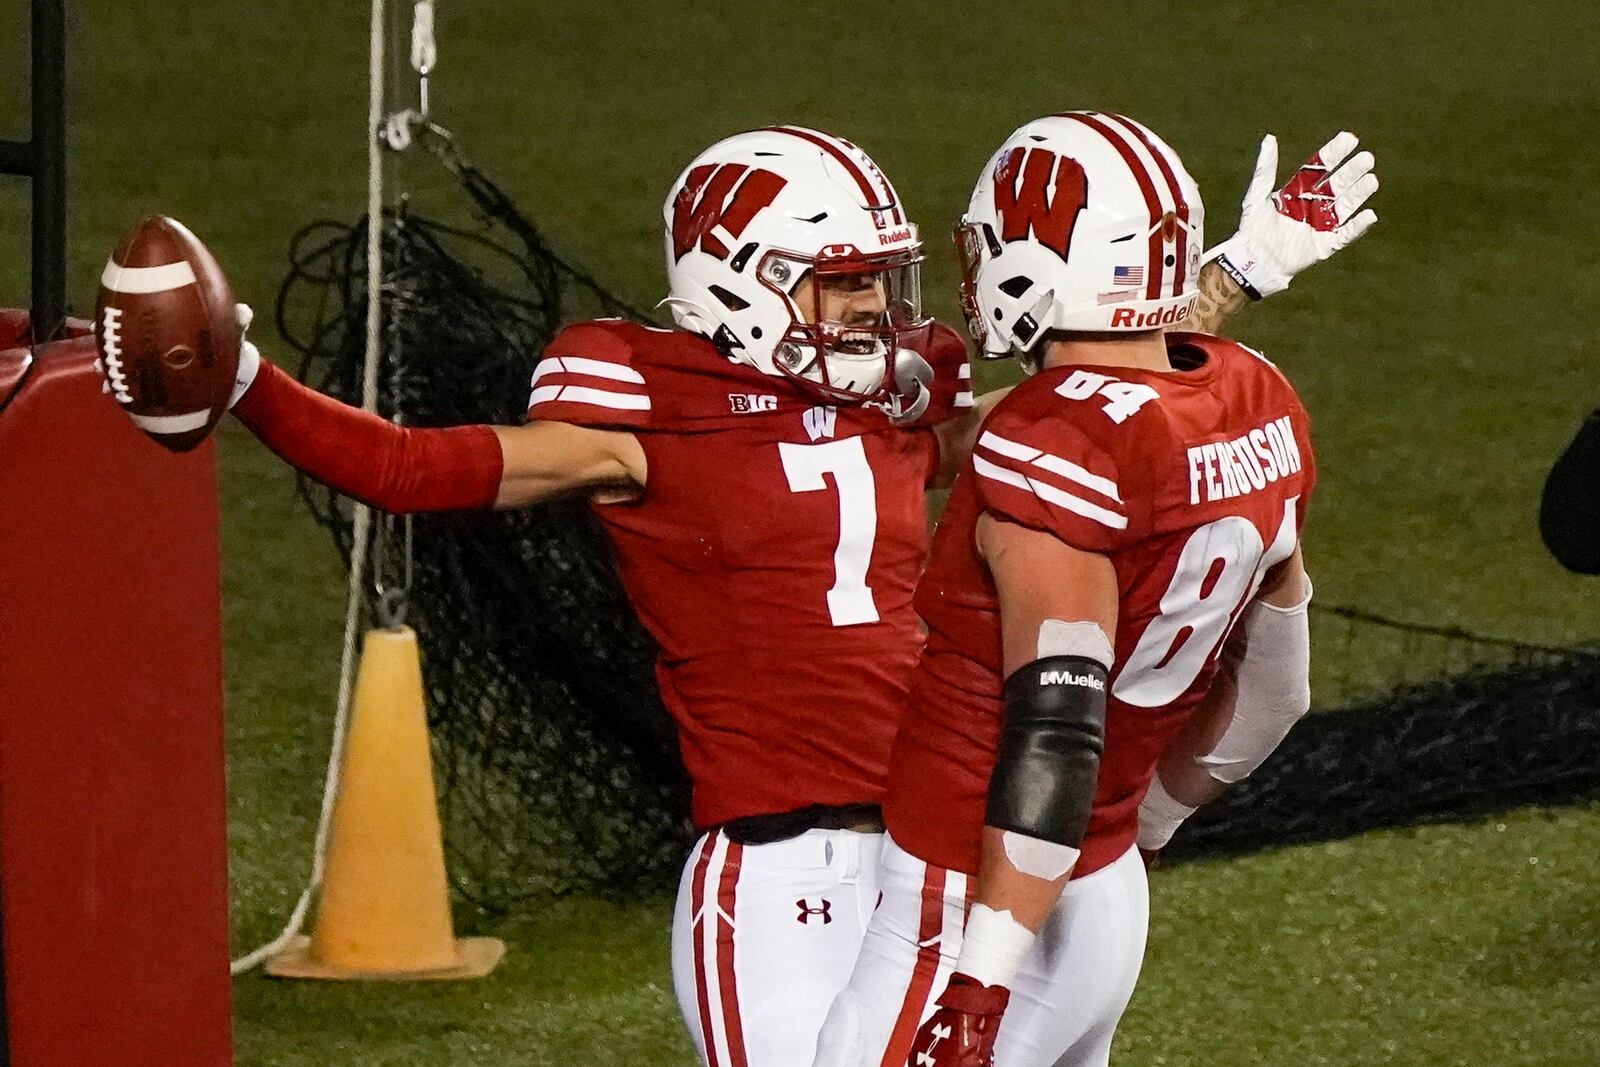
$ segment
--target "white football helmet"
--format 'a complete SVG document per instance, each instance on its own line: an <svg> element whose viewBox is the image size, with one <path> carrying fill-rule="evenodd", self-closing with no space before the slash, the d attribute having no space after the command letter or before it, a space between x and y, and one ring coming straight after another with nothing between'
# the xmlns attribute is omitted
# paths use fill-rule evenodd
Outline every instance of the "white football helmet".
<svg viewBox="0 0 1600 1067"><path fill-rule="evenodd" d="M963 266L962 300L971 332L986 356L1027 355L1047 331L1138 331L1168 326L1185 318L1193 307L1203 242L1203 206L1198 188L1174 150L1146 127L1122 116L1095 112L1073 112L1033 120L1012 133L986 165L955 235Z"/></svg>
<svg viewBox="0 0 1600 1067"><path fill-rule="evenodd" d="M735 135L702 152L676 180L663 208L669 294L665 301L679 327L709 337L727 356L767 373L793 378L829 403L881 402L894 414L906 414L900 395L911 353L922 349L929 322L922 313L920 287L921 242L892 185L869 157L849 141L803 127L781 126ZM846 307L847 320L822 318L829 306ZM830 294L848 290L855 295L841 302Z"/></svg>

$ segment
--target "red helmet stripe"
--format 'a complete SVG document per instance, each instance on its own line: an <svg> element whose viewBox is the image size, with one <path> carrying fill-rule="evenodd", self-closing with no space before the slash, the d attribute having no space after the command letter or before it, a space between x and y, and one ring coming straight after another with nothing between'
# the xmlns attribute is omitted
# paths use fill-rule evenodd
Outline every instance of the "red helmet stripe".
<svg viewBox="0 0 1600 1067"><path fill-rule="evenodd" d="M1099 133L1115 148L1129 168L1139 185L1150 214L1149 259L1147 273L1147 300L1160 298L1164 251L1164 244L1159 224L1164 213L1150 175L1129 144L1101 121L1099 114L1068 112L1057 116L1078 121Z"/></svg>
<svg viewBox="0 0 1600 1067"><path fill-rule="evenodd" d="M842 165L855 181L869 206L880 204L893 210L894 224L901 224L905 221L900 207L886 179L882 179L883 190L875 190L863 170L847 152L829 139L805 128L784 126L765 128L769 131L785 133L802 139L823 149Z"/></svg>
<svg viewBox="0 0 1600 1067"><path fill-rule="evenodd" d="M1148 130L1124 116L1108 114L1107 118L1125 127L1144 144L1154 158L1169 188L1178 219L1185 225L1177 231L1175 248L1176 270L1172 288L1172 296L1181 295L1187 265L1187 227L1190 217L1190 209L1183 194L1181 186L1166 156L1155 143Z"/></svg>

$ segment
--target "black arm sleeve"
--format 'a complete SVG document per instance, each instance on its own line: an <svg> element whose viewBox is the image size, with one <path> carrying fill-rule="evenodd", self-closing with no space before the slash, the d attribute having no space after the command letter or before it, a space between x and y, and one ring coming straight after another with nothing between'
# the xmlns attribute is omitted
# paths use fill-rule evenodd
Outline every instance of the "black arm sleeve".
<svg viewBox="0 0 1600 1067"><path fill-rule="evenodd" d="M1080 846L1089 821L1104 741L1107 671L1101 663L1081 656L1054 656L1033 661L1013 673L1004 684L1004 713L996 763L988 788L985 824L1076 848Z"/></svg>
<svg viewBox="0 0 1600 1067"><path fill-rule="evenodd" d="M1540 511L1540 531L1546 546L1558 561L1570 570L1589 575L1600 574L1600 410L1585 421L1574 439L1552 468L1545 484Z"/></svg>

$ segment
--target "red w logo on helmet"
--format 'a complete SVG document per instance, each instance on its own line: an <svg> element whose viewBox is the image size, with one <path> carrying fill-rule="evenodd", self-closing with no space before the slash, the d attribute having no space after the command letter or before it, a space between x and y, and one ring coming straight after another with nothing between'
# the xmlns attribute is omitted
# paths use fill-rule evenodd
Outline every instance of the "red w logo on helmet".
<svg viewBox="0 0 1600 1067"><path fill-rule="evenodd" d="M994 185L995 209L1001 223L1001 239L1006 242L1027 239L1031 233L1037 241L1066 259L1076 221L1086 205L1086 179L1083 168L1076 160L1037 148L1016 147L1007 154L996 169Z"/></svg>
<svg viewBox="0 0 1600 1067"><path fill-rule="evenodd" d="M703 164L692 169L674 201L671 231L675 261L680 259L699 243L700 249L720 259L727 256L728 248L713 231L720 228L736 239L758 212L769 205L787 183L783 177L763 169L751 169L745 164Z"/></svg>

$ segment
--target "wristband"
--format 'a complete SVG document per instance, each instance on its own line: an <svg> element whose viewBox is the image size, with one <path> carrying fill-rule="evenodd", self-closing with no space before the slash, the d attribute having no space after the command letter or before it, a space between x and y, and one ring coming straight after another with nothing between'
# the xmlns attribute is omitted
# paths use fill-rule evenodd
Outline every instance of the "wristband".
<svg viewBox="0 0 1600 1067"><path fill-rule="evenodd" d="M1242 235L1237 234L1205 254L1204 262L1216 262L1226 275L1254 302L1289 288L1290 278L1252 253Z"/></svg>

